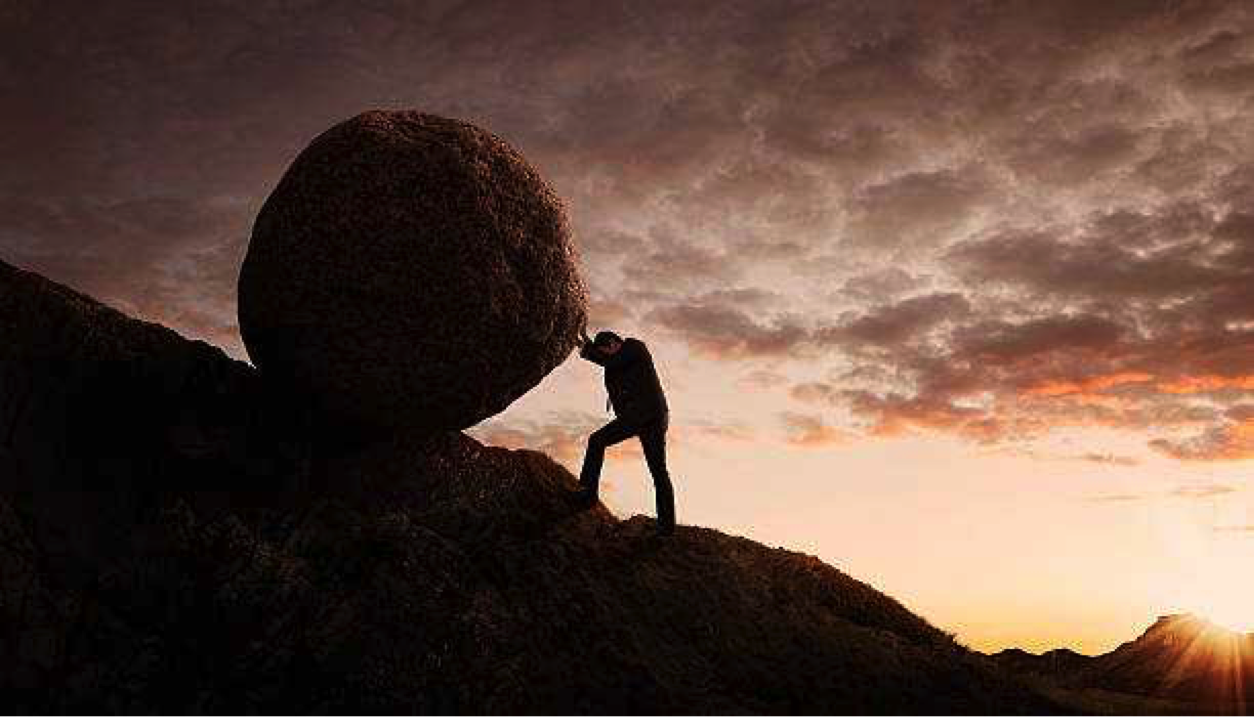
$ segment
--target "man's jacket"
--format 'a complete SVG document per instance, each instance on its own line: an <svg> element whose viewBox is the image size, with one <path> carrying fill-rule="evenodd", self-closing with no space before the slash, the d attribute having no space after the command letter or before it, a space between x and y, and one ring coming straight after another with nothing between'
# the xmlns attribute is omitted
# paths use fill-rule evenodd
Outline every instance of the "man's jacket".
<svg viewBox="0 0 1255 717"><path fill-rule="evenodd" d="M666 413L668 408L660 381L656 372L651 356L644 343L634 338L626 338L615 355L607 355L597 350L591 342L586 342L581 348L580 357L603 366L605 386L616 416L626 421L634 423L646 423Z"/></svg>

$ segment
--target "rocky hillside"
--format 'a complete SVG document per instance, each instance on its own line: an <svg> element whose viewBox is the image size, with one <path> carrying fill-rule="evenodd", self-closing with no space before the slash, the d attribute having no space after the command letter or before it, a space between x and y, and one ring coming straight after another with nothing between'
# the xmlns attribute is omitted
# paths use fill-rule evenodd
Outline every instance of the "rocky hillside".
<svg viewBox="0 0 1255 717"><path fill-rule="evenodd" d="M542 453L487 447L460 433L347 435L313 418L301 398L266 386L250 366L159 326L133 320L53 282L0 263L0 665L0 701L12 711L197 712L920 712L1049 713L1055 705L874 589L811 557L684 525L672 539L659 540L647 519L618 520L602 507L579 512L569 498L575 479Z"/></svg>

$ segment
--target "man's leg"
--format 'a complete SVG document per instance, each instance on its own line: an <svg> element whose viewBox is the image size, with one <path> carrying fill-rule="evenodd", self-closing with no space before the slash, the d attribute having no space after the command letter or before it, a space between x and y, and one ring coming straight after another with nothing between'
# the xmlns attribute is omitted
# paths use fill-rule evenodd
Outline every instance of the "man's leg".
<svg viewBox="0 0 1255 717"><path fill-rule="evenodd" d="M666 465L665 436L669 419L665 416L641 429L640 438L647 464L655 485L657 518L658 531L663 534L669 534L675 531L675 513L673 489Z"/></svg>
<svg viewBox="0 0 1255 717"><path fill-rule="evenodd" d="M587 447L580 475L580 483L583 489L596 496L606 448L630 438L635 433L619 419L615 418L604 426L590 434L587 443Z"/></svg>

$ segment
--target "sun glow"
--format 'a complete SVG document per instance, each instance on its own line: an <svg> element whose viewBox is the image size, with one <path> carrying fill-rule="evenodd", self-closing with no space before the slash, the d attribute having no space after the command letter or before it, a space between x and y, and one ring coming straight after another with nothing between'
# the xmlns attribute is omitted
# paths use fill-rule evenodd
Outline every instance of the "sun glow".
<svg viewBox="0 0 1255 717"><path fill-rule="evenodd" d="M1220 628L1241 633L1252 632L1255 627L1255 622L1252 618L1252 605L1239 599L1242 594L1242 590L1235 590L1231 594L1208 596L1212 599L1200 601L1200 605L1191 612L1207 620Z"/></svg>
<svg viewBox="0 0 1255 717"><path fill-rule="evenodd" d="M1165 555L1165 564L1174 566L1174 579L1165 581L1156 587L1152 597L1163 613L1191 613L1208 619L1216 624L1235 631L1248 632L1255 629L1255 590L1249 573L1233 569L1243 559L1249 561L1251 553L1251 533L1247 529L1219 530L1212 526L1178 525L1165 545L1170 554Z"/></svg>
<svg viewBox="0 0 1255 717"><path fill-rule="evenodd" d="M1178 581L1161 594L1162 613L1192 613L1222 627L1246 634L1255 629L1255 596L1252 596L1252 570L1249 561L1244 565L1236 562L1222 564L1217 555L1195 558L1195 570L1188 571L1188 575L1178 577Z"/></svg>
<svg viewBox="0 0 1255 717"><path fill-rule="evenodd" d="M1180 613L1189 613L1205 618L1215 624L1234 631L1249 632L1255 627L1253 616L1252 589L1247 576L1236 575L1220 563L1225 562L1225 558L1213 554L1199 557L1197 563L1184 570L1178 572L1178 579L1162 586L1155 596L1163 614ZM1218 563L1212 567L1205 564L1211 562Z"/></svg>

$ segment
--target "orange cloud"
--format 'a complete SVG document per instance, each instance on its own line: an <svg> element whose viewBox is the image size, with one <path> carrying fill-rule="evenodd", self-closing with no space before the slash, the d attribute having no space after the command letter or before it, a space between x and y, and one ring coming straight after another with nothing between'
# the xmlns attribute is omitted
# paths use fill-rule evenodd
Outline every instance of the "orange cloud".
<svg viewBox="0 0 1255 717"><path fill-rule="evenodd" d="M1133 383L1143 383L1153 380L1155 376L1142 372L1119 372L1108 375L1101 375L1079 380L1062 380L1046 381L1025 390L1028 395L1049 396L1059 396L1077 394L1089 394L1115 386Z"/></svg>
<svg viewBox="0 0 1255 717"><path fill-rule="evenodd" d="M843 444L847 442L847 436L841 431L835 427L827 424L820 415L785 412L780 415L785 427L787 436L785 441L791 445L807 448L816 448Z"/></svg>
<svg viewBox="0 0 1255 717"><path fill-rule="evenodd" d="M1249 417L1244 420L1231 422L1225 425L1215 427L1194 438L1179 441L1164 439L1158 439L1148 443L1152 448L1166 455L1179 460L1205 462L1250 460L1253 456L1253 423Z"/></svg>
<svg viewBox="0 0 1255 717"><path fill-rule="evenodd" d="M1155 386L1160 392L1175 394L1190 394L1224 389L1229 388L1251 390L1255 387L1255 381L1251 375L1235 376L1204 375L1202 376L1184 376L1171 381L1160 382Z"/></svg>

